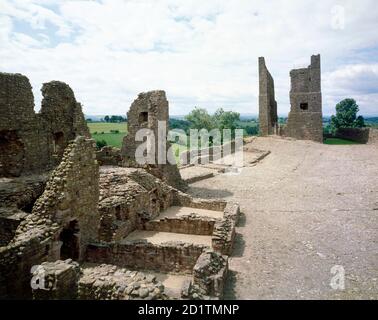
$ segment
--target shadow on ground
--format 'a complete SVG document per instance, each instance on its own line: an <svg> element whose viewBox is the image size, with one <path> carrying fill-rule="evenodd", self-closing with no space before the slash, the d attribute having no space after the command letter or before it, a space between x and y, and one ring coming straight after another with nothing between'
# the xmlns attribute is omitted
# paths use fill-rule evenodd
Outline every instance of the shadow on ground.
<svg viewBox="0 0 378 320"><path fill-rule="evenodd" d="M235 287L237 279L237 272L233 270L229 270L227 276L224 289L224 297L222 297L226 300L233 300L237 299Z"/></svg>
<svg viewBox="0 0 378 320"><path fill-rule="evenodd" d="M192 196L197 197L208 199L218 199L225 198L233 196L233 193L228 191L229 190L213 189L202 188L198 187L190 186L188 190L188 191Z"/></svg>

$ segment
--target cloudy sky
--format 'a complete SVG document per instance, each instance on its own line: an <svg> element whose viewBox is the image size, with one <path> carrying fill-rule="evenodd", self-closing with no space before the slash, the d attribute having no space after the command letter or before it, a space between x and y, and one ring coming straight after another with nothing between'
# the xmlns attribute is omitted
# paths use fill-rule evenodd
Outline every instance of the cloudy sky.
<svg viewBox="0 0 378 320"><path fill-rule="evenodd" d="M259 56L264 56L275 82L279 113L284 115L289 111L290 69L308 66L312 54L321 53L322 68L323 112L327 115L333 113L335 104L343 98L352 97L356 99L363 115L378 115L378 2L374 0L333 1L329 0L285 0L118 0L88 1L35 0L0 0L0 71L25 74L31 80L35 97L36 110L39 109L42 83L52 80L62 80L72 87L86 114L124 114L139 92L157 89L165 89L170 103L170 113L174 115L184 115L195 106L205 107L212 113L217 107L255 115L258 111L258 79L257 60Z"/></svg>

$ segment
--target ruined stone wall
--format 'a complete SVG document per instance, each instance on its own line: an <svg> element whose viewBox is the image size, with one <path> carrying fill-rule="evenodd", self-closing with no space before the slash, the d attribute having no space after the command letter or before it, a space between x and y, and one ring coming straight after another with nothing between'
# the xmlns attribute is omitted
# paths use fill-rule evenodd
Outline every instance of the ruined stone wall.
<svg viewBox="0 0 378 320"><path fill-rule="evenodd" d="M259 131L261 136L265 136L270 135L276 133L276 128L278 119L277 114L277 103L275 99L274 81L271 75L266 66L264 57L260 57L258 60L259 66Z"/></svg>
<svg viewBox="0 0 378 320"><path fill-rule="evenodd" d="M142 169L114 167L103 166L100 171L100 200L99 204L100 218L100 227L99 234L100 240L107 242L121 240L137 228L141 228L144 222L152 219L158 216L160 212L168 208L173 203L173 188Z"/></svg>
<svg viewBox="0 0 378 320"><path fill-rule="evenodd" d="M368 144L377 145L378 145L378 129L374 128L370 128L369 131L369 135Z"/></svg>
<svg viewBox="0 0 378 320"><path fill-rule="evenodd" d="M378 129L370 128L339 128L336 133L335 136L342 139L346 139L350 140L364 144L374 144L378 143Z"/></svg>
<svg viewBox="0 0 378 320"><path fill-rule="evenodd" d="M85 247L89 242L97 239L99 218L98 213L98 167L95 157L94 140L88 140L83 137L77 137L66 149L60 164L52 173L47 183L44 193L37 200L31 213L19 224L14 237L7 246L0 247L0 297L19 297L31 298L30 278L32 266L37 265L44 261L49 261L59 259L64 249L76 254L75 259L80 260L84 257ZM70 239L62 238L65 231L72 221L77 221L77 228ZM78 247L71 247L74 243Z"/></svg>
<svg viewBox="0 0 378 320"><path fill-rule="evenodd" d="M166 143L166 153L170 148L170 143L167 141L169 116L169 108L167 99L164 91L152 91L145 93L140 93L137 98L132 104L127 114L128 124L128 132L123 141L121 152L123 159L123 166L128 167L143 167L151 173L166 182L170 185L180 189L185 189L185 184L181 178L179 171L176 164L170 164L168 161L168 154L166 160L166 164L162 164L159 160L159 154L158 150L160 139L160 145ZM148 139L146 142L147 150L152 152L155 151L152 160L153 163L140 164L142 159L137 159L135 154L138 147L142 143L135 140L136 134L141 129L149 129L153 133L154 139ZM161 130L159 134L158 122L161 121L160 125ZM173 154L169 154L169 158L174 159Z"/></svg>
<svg viewBox="0 0 378 320"><path fill-rule="evenodd" d="M158 245L149 243L145 241L123 241L122 243L92 244L87 247L87 262L113 264L122 267L126 267L134 269L153 270L164 272L191 273L198 258L207 247L202 245L187 244L178 242L168 242Z"/></svg>
<svg viewBox="0 0 378 320"><path fill-rule="evenodd" d="M89 137L89 131L84 119L80 104L77 103L70 87L65 83L54 81L44 84L42 89L43 99L40 113L34 113L34 99L31 86L28 78L20 74L0 73L0 177L18 176L35 172L43 172L55 167L59 162L68 141L73 139L78 135L83 135Z"/></svg>
<svg viewBox="0 0 378 320"><path fill-rule="evenodd" d="M99 170L97 162L95 158L95 141L80 136L68 145L64 152L62 160L58 167L53 171L51 176L42 195L36 202L33 208L32 214L41 217L45 217L49 219L60 226L61 233L72 221L77 221L77 233L79 248L79 253L78 260L82 260L84 257L85 248L88 243L98 238L99 218L98 208L99 190ZM58 238L54 239L60 243L64 240Z"/></svg>
<svg viewBox="0 0 378 320"><path fill-rule="evenodd" d="M364 144L368 142L369 138L369 128L340 128L336 131L335 136L338 138L350 140Z"/></svg>
<svg viewBox="0 0 378 320"><path fill-rule="evenodd" d="M321 75L320 55L315 55L311 57L311 64L308 68L291 70L290 74L291 80L291 86L290 97L291 109L288 118L287 126L284 131L287 136L297 139L308 140L312 140L318 142L323 142L322 115Z"/></svg>
<svg viewBox="0 0 378 320"><path fill-rule="evenodd" d="M116 166L120 164L122 160L121 153L120 149L115 147L109 146L104 146L104 147L97 151L96 152L96 158L100 166L107 165L109 165Z"/></svg>

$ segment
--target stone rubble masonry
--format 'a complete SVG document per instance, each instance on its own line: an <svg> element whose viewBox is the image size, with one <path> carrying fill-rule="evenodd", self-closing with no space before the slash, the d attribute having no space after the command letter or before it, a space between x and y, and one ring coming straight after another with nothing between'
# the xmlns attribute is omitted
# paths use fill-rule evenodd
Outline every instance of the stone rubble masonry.
<svg viewBox="0 0 378 320"><path fill-rule="evenodd" d="M0 73L0 177L7 177L18 176L30 173L43 172L53 168L59 163L64 150L68 143L78 135L89 137L89 131L84 119L80 104L76 102L73 92L69 86L62 82L54 81L44 84L42 88L43 97L41 110L38 114L34 112L34 99L31 86L28 78L20 74Z"/></svg>
<svg viewBox="0 0 378 320"><path fill-rule="evenodd" d="M33 289L33 298L41 300L58 299L107 300L120 300L143 299L149 300L154 299L164 299L164 286L152 275L147 275L141 272L128 270L111 265L102 264L100 265L88 266L81 268L77 262L68 259L64 261L60 260L53 262L45 262L40 265L44 274L39 274L37 269L32 276L42 278L44 282L44 289Z"/></svg>
<svg viewBox="0 0 378 320"><path fill-rule="evenodd" d="M178 273L191 274L194 266L198 258L207 247L203 245L197 245L188 243L176 242L166 242L158 245L147 242L147 240L141 240L129 241L125 240L120 243L94 244L90 244L87 248L87 262L110 264L135 269L153 270L163 272L174 272Z"/></svg>
<svg viewBox="0 0 378 320"><path fill-rule="evenodd" d="M142 169L104 166L100 170L100 197L99 202L100 222L99 239L106 242L117 241L125 238L128 234L136 229L141 229L144 222L153 219L158 216L161 211L166 209L173 204L173 188L151 174Z"/></svg>
<svg viewBox="0 0 378 320"><path fill-rule="evenodd" d="M220 254L209 250L201 254L196 263L193 270L193 287L191 290L190 296L195 299L200 297L203 295L216 297L221 298L223 297L223 293L224 285L226 277L228 270L228 257Z"/></svg>
<svg viewBox="0 0 378 320"><path fill-rule="evenodd" d="M108 165L112 166L116 166L120 164L122 160L121 153L120 149L115 147L109 146L104 146L104 147L97 151L96 152L96 158L100 166Z"/></svg>
<svg viewBox="0 0 378 320"><path fill-rule="evenodd" d="M142 272L129 270L111 265L102 264L91 267L82 268L82 275L79 280L78 287L78 298L85 300L125 300L142 299L146 300L159 299L166 299L164 292L164 287L161 282L157 281L155 276L150 274L146 274Z"/></svg>
<svg viewBox="0 0 378 320"><path fill-rule="evenodd" d="M95 159L95 152L94 141L83 137L78 137L68 145L62 157L62 161L56 169L52 172L42 196L38 198L31 213L21 222L16 230L14 238L6 246L0 247L0 297L27 297L31 294L30 285L30 271L32 266L38 265L44 261L53 261L59 259L62 242L60 238L62 232L72 221L76 221L79 229L78 239L78 260L82 260L85 246L91 241L97 239L99 218L98 209L99 186L98 165Z"/></svg>
<svg viewBox="0 0 378 320"><path fill-rule="evenodd" d="M370 128L339 128L336 133L335 136L339 138L351 140L357 142L364 144L368 143L369 144L377 144L378 142L378 129Z"/></svg>
<svg viewBox="0 0 378 320"><path fill-rule="evenodd" d="M287 125L284 129L284 135L297 139L306 140L311 140L322 143L323 141L322 116L321 76L320 55L313 55L311 58L311 65L307 68L293 70L290 72L291 82L290 100L291 108L288 118Z"/></svg>
<svg viewBox="0 0 378 320"><path fill-rule="evenodd" d="M159 164L158 158L158 145L159 141L158 128L158 121L165 121L165 136L160 143L166 143L167 154L169 154L171 145L167 138L169 127L169 107L165 92L161 91L152 91L145 93L140 93L137 98L132 104L127 114L128 124L128 133L124 138L121 152L123 159L123 166L128 167L142 167L165 182L174 187L183 190L186 188L186 184L181 178L179 171L176 164L170 164L167 157L167 164ZM154 147L155 153L154 164L140 164L140 159L135 159L135 153L138 147L143 142L135 141L136 134L141 129L149 129L153 132L155 139L155 144L146 142L147 149L151 151ZM173 159L173 153L168 156Z"/></svg>
<svg viewBox="0 0 378 320"><path fill-rule="evenodd" d="M259 57L258 61L259 71L259 125L260 135L263 136L271 135L276 133L277 123L278 119L277 114L277 103L275 99L274 81L271 75L266 66L264 57Z"/></svg>
<svg viewBox="0 0 378 320"><path fill-rule="evenodd" d="M34 288L32 291L33 299L38 300L43 300L60 299L69 300L76 299L78 294L78 283L80 276L80 269L79 264L71 259L64 260L66 261L59 260L52 262L44 262L40 265L40 269L36 269L33 273L33 277L39 279L39 284L43 284L43 288Z"/></svg>
<svg viewBox="0 0 378 320"><path fill-rule="evenodd" d="M135 132L141 128L150 128L157 134L157 120L168 120L168 102L163 91L156 91L140 94L131 107L128 115L130 134L125 138L122 150L108 147L96 152L95 143L91 138L80 105L76 100L70 87L62 82L54 81L44 84L42 88L43 100L40 112L35 114L33 97L29 80L20 74L0 73L0 277L0 298L73 299L165 299L164 286L153 276L139 271L144 269L162 272L192 275L194 279L183 290L192 298L210 296L220 297L227 268L227 258L221 254L230 254L239 212L239 205L221 200L195 199L179 190L185 188L176 165L162 165L139 167L132 158L135 154ZM156 245L145 240L130 241L125 238L134 230L152 230L207 235L212 237L212 245L204 245L175 241ZM201 217L194 214L166 219L158 219L159 214L171 206L182 206L223 212L223 218ZM32 275L31 268L38 265L42 270L47 290L32 289L30 283L32 276L40 276L36 269ZM208 253L209 248L218 252Z"/></svg>

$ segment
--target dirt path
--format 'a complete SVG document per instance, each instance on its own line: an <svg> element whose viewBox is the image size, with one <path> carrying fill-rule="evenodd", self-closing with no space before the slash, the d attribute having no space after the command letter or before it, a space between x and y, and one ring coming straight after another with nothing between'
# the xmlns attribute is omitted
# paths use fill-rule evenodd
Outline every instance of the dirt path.
<svg viewBox="0 0 378 320"><path fill-rule="evenodd" d="M253 147L265 150L271 150L271 154L254 167L244 168L242 174L237 176L218 175L213 178L197 182L191 185L191 193L200 197L232 199L240 203L243 216L238 226L234 253L230 260L230 274L224 296L231 299L323 299L336 298L365 299L378 298L378 150L377 146L361 145L337 146L325 145L304 141L292 141L270 138L258 138L253 143ZM345 271L345 290L335 290L331 288L331 268L336 265L342 265Z"/></svg>

